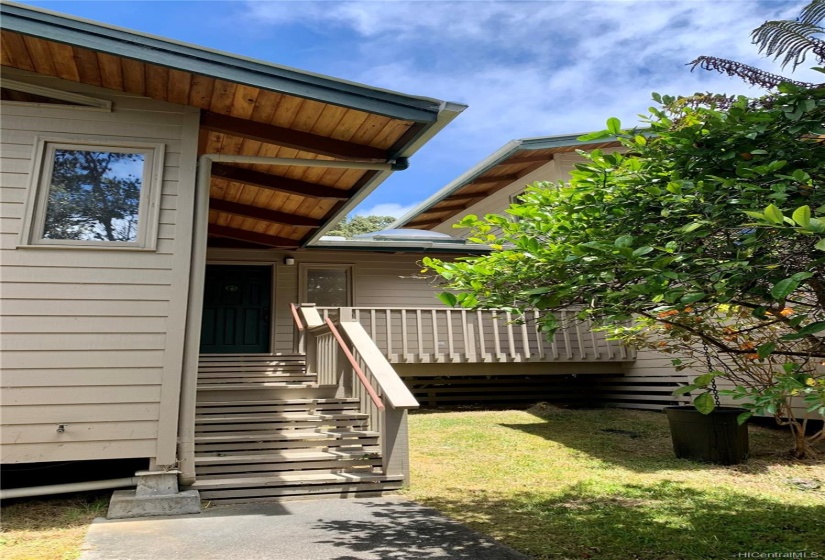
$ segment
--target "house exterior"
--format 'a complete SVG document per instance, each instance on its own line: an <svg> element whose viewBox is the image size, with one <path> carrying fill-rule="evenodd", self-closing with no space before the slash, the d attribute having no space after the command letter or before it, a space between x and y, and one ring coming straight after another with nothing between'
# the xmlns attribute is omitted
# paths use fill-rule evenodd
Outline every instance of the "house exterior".
<svg viewBox="0 0 825 560"><path fill-rule="evenodd" d="M452 227L469 214L481 216L490 213L503 213L527 186L537 181L556 182L566 180L576 164L586 161L577 151L599 149L608 152L623 149L617 141L609 139L590 141L577 140L580 134L530 138L511 141L457 178L392 224L391 228L414 228L466 237L469 232ZM590 403L594 397L603 404L627 408L661 410L664 406L686 402L686 397L678 398L671 395L674 388L686 384L697 373L686 370L678 372L673 367L670 356L657 352L624 350L631 353L615 368L600 371L610 375L606 377L591 376L587 381L585 389ZM590 366L591 374L599 371Z"/></svg>
<svg viewBox="0 0 825 560"><path fill-rule="evenodd" d="M464 212L500 211L529 181L563 178L575 162L579 142L567 137L513 142L457 179L397 225L425 231L352 240L331 239L323 235L394 171L403 172L415 151L465 109L463 105L391 92L196 47L12 3L2 3L0 177L0 322L2 355L0 456L3 465L135 458L146 459L150 473L178 469L180 481L211 500L248 501L307 495L343 496L397 489L408 480L406 413L421 404L549 399L590 402L595 398L623 406L657 408L675 401L669 393L682 378L661 372L662 359L633 352L580 324L549 341L530 323L499 313L448 309L435 298L440 284L421 272L421 257L459 258L489 250L454 237L448 224ZM615 149L610 142L587 145Z"/></svg>
<svg viewBox="0 0 825 560"><path fill-rule="evenodd" d="M212 441L248 428L248 419L220 424L222 436L195 435L200 354L270 356L289 351L290 359L270 359L260 367L288 378L261 390L270 401L288 401L274 391L302 383L291 378L295 328L289 303L300 302L309 278L317 290L344 286L345 302L384 306L389 296L379 285L388 265L393 275L414 274L414 259L384 254L352 256L306 249L393 172L407 168L409 157L464 109L463 105L387 91L192 46L12 3L2 3L2 222L2 463L10 464L146 457L150 471L180 467L184 484L195 481L194 457L198 439ZM221 390L210 393L213 402L249 394ZM308 399L313 411L326 396L299 394L293 400ZM295 417L279 403L265 414ZM284 441L290 439L257 430L256 436ZM322 402L349 410L348 402ZM346 439L339 433L330 433L328 439ZM215 432L211 423L198 433ZM306 423L320 418L306 413ZM362 422L359 411L348 415Z"/></svg>

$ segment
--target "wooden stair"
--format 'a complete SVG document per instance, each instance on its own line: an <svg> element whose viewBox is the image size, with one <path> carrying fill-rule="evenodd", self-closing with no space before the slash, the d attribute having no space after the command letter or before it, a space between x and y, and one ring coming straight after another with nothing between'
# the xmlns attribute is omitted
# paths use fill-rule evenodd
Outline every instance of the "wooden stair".
<svg viewBox="0 0 825 560"><path fill-rule="evenodd" d="M196 481L190 488L199 490L203 499L228 503L290 499L305 496L333 496L374 495L401 488L402 476L389 477L382 474L378 433L368 430L369 417L360 412L357 399L335 397L335 387L318 385L314 374L307 373L304 357L299 355L253 356L210 356L201 356L196 415L195 453Z"/></svg>

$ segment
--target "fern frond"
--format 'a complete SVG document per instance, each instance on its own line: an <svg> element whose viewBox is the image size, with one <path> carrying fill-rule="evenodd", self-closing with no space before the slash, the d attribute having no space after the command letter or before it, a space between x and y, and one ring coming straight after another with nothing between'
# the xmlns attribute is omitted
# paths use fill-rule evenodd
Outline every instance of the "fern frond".
<svg viewBox="0 0 825 560"><path fill-rule="evenodd" d="M812 0L802 11L797 21L817 25L825 18L825 0Z"/></svg>
<svg viewBox="0 0 825 560"><path fill-rule="evenodd" d="M689 63L692 72L697 66L706 70L713 70L731 76L736 76L741 78L748 83L770 89L776 88L781 83L790 83L802 87L814 87L814 84L794 80L775 74L735 61L707 56L701 56Z"/></svg>
<svg viewBox="0 0 825 560"><path fill-rule="evenodd" d="M794 69L805 61L807 55L810 51L818 58L820 63L825 61L825 42L812 36L824 32L823 28L811 23L796 21L767 21L753 31L751 35L753 42L759 45L759 52L777 59L784 55L781 63L781 67L791 64Z"/></svg>

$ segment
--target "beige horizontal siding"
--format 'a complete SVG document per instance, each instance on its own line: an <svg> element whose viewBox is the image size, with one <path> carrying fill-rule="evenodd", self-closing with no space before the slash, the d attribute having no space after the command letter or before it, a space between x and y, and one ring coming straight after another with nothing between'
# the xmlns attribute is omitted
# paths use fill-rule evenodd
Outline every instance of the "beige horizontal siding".
<svg viewBox="0 0 825 560"><path fill-rule="evenodd" d="M157 421L129 421L127 422L102 422L66 423L63 432L58 432L53 426L46 424L21 424L10 426L4 429L0 435L0 441L4 444L49 443L73 443L81 441L107 441L115 439L148 439L157 437Z"/></svg>
<svg viewBox="0 0 825 560"><path fill-rule="evenodd" d="M164 354L163 350L123 350L90 352L75 349L75 351L3 351L3 367L17 369L32 368L36 369L89 368L107 368L118 369L124 367L149 367L161 369L163 365Z"/></svg>
<svg viewBox="0 0 825 560"><path fill-rule="evenodd" d="M57 389L50 387L5 387L0 398L3 406L78 403L94 404L98 403L133 402L149 403L158 402L160 395L159 386L105 386L61 387Z"/></svg>
<svg viewBox="0 0 825 560"><path fill-rule="evenodd" d="M18 463L72 461L95 459L111 459L141 457L152 457L157 448L157 437L149 439L120 439L105 441L76 441L66 440L57 442L17 443L6 445L0 445L0 455L5 463Z"/></svg>
<svg viewBox="0 0 825 560"><path fill-rule="evenodd" d="M27 424L54 424L54 417L59 418L61 423L74 422L98 422L107 420L132 421L151 421L157 419L159 412L159 407L157 403L95 403L93 404L67 404L37 405L8 407L4 410L3 419L8 425Z"/></svg>
<svg viewBox="0 0 825 560"><path fill-rule="evenodd" d="M177 238L189 239L197 134L197 115L189 108L5 68L2 76L113 101L113 112L3 104L0 161L0 329L2 353L2 462L27 462L128 457L160 457L172 463L175 437L185 298L190 246ZM35 143L36 137L165 144L161 189L157 251L101 250L61 247L18 248L20 233L26 210ZM70 423L65 432L56 433L56 424Z"/></svg>
<svg viewBox="0 0 825 560"><path fill-rule="evenodd" d="M106 368L100 369L79 368L71 369L66 368L56 369L4 369L3 374L3 382L16 388L27 387L95 386L132 385L159 385L161 381L161 374L156 368L130 368L124 367L116 370Z"/></svg>

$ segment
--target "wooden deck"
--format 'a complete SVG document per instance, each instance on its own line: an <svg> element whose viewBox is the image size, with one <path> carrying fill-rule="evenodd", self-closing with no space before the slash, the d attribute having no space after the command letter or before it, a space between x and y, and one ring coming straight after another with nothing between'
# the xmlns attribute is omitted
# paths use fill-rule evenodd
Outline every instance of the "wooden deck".
<svg viewBox="0 0 825 560"><path fill-rule="evenodd" d="M388 360L394 364L530 363L615 363L632 362L636 356L634 350L608 338L605 333L595 330L590 323L575 320L573 311L558 312L560 323L564 325L550 341L538 328L537 314L531 311L523 318L504 311L439 308L391 308L353 307L351 312L355 320L361 324ZM317 308L323 319L329 317L336 318L339 312L338 308Z"/></svg>

